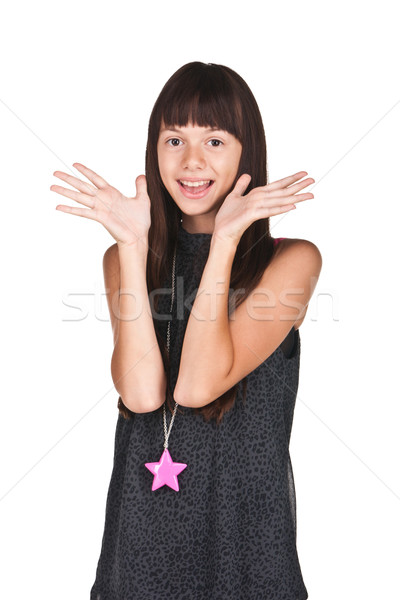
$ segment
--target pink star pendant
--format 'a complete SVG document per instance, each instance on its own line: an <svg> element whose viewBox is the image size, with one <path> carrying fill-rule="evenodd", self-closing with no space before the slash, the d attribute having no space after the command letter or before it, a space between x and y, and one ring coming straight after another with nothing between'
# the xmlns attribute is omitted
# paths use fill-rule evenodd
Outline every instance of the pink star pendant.
<svg viewBox="0 0 400 600"><path fill-rule="evenodd" d="M151 463L146 463L145 466L154 474L154 478L152 486L152 492L164 485L168 486L174 490L179 492L179 486L177 476L180 473L187 467L187 464L181 463L174 463L167 448L164 450L159 462Z"/></svg>

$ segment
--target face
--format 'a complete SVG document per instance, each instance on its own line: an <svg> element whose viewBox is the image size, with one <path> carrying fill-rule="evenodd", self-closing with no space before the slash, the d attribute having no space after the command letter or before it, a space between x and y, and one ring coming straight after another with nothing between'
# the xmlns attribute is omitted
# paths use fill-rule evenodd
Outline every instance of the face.
<svg viewBox="0 0 400 600"><path fill-rule="evenodd" d="M176 127L167 130L163 122L161 126L157 147L159 168L162 180L169 193L182 212L182 225L189 233L212 233L216 214L231 189L237 174L242 149L242 145L235 136L223 130L212 129L191 124L186 127Z"/></svg>

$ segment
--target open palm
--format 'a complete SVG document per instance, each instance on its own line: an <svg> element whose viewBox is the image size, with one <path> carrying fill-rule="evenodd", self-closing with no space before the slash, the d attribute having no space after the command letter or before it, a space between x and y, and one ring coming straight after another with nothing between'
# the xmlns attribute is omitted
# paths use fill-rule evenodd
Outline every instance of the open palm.
<svg viewBox="0 0 400 600"><path fill-rule="evenodd" d="M247 195L243 195L251 180L251 176L246 173L239 177L233 190L226 198L222 204L216 216L214 232L217 237L238 243L245 230L255 221L284 213L292 209L296 203L311 199L315 196L310 192L299 194L298 192L316 181L311 178L298 182L308 173L303 171L260 187L253 188Z"/></svg>
<svg viewBox="0 0 400 600"><path fill-rule="evenodd" d="M87 178L93 185L60 171L56 171L52 174L77 189L76 191L53 184L50 189L79 203L89 208L80 208L60 205L55 208L60 211L95 220L102 224L117 242L123 244L133 244L140 240L147 242L148 232L151 224L150 209L150 199L147 192L147 183L145 175L139 175L136 179L136 196L131 198L125 196L96 173L78 162L72 165Z"/></svg>

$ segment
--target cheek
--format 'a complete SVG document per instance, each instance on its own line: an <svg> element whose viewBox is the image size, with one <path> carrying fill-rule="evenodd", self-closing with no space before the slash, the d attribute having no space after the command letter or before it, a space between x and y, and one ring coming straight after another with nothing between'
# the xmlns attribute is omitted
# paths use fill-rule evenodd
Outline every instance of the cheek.
<svg viewBox="0 0 400 600"><path fill-rule="evenodd" d="M171 161L167 158L169 157L162 154L164 153L160 153L158 156L158 161L160 173L165 177L169 175L171 172Z"/></svg>
<svg viewBox="0 0 400 600"><path fill-rule="evenodd" d="M162 154L158 154L158 165L161 177L164 183L165 183L165 179L168 172L168 171L165 159Z"/></svg>
<svg viewBox="0 0 400 600"><path fill-rule="evenodd" d="M230 185L233 183L236 177L239 164L233 160L230 164L229 168L226 173L226 183Z"/></svg>

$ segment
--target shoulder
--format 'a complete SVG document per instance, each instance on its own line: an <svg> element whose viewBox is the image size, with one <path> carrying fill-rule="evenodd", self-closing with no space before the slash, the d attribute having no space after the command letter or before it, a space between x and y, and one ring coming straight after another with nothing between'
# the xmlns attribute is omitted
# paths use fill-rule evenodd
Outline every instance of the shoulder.
<svg viewBox="0 0 400 600"><path fill-rule="evenodd" d="M293 318L295 329L298 329L304 320L308 305L318 281L322 266L322 257L318 247L312 242L308 240L295 238L283 238L276 246L275 252L263 274L260 282L255 290L256 293L266 291L272 302L276 300L277 305L282 304L277 310L279 314L278 319Z"/></svg>
<svg viewBox="0 0 400 600"><path fill-rule="evenodd" d="M291 270L299 268L313 271L317 277L322 269L322 256L320 251L316 244L306 239L292 238L284 238L277 243L275 252L269 266L274 265L280 268L285 268Z"/></svg>
<svg viewBox="0 0 400 600"><path fill-rule="evenodd" d="M115 243L108 247L104 254L104 260L107 260L114 259L118 258L118 245L119 244Z"/></svg>
<svg viewBox="0 0 400 600"><path fill-rule="evenodd" d="M119 260L118 245L119 244L115 243L109 247L105 252L103 258L103 268L105 273L109 274L113 274L117 268L119 274Z"/></svg>
<svg viewBox="0 0 400 600"><path fill-rule="evenodd" d="M116 243L111 246L104 252L103 261L103 272L105 281L107 286L119 285L120 269L119 261L118 244Z"/></svg>
<svg viewBox="0 0 400 600"><path fill-rule="evenodd" d="M115 346L119 331L119 321L115 315L115 301L118 297L120 284L120 271L118 247L117 243L115 243L106 250L103 257L103 270L106 296L110 315L114 341Z"/></svg>

